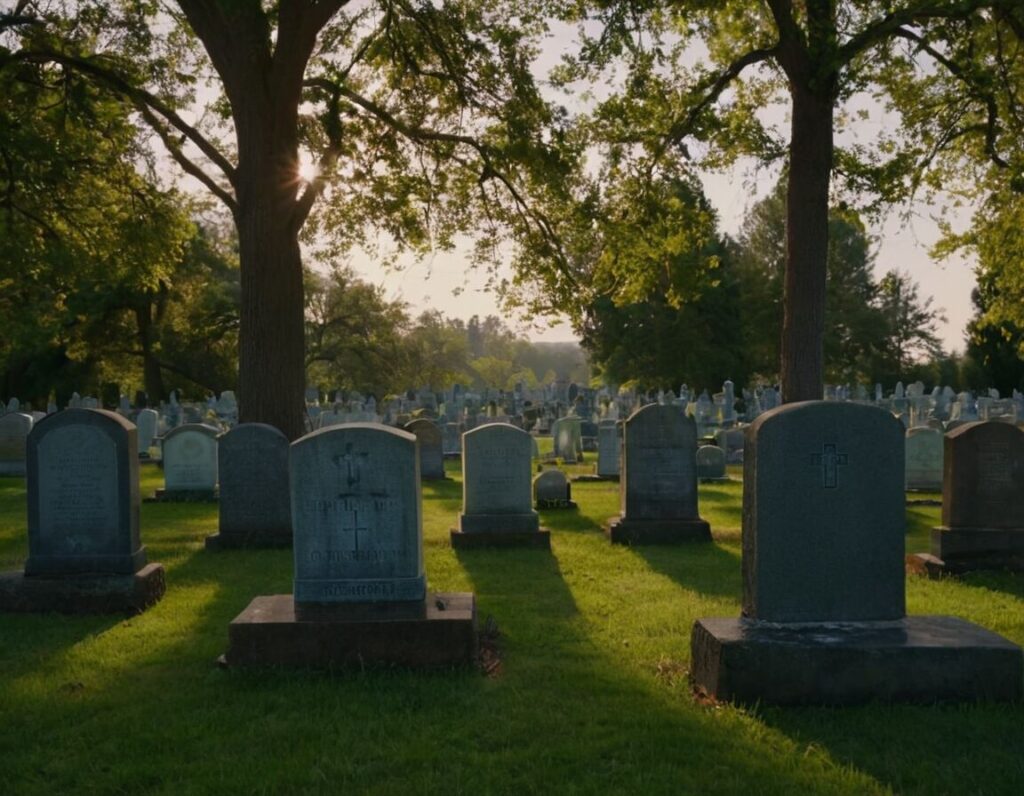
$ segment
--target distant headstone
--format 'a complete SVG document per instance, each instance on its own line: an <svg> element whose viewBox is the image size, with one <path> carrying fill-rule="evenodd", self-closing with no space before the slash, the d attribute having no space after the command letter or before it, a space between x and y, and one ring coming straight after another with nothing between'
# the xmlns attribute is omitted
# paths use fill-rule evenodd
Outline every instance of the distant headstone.
<svg viewBox="0 0 1024 796"><path fill-rule="evenodd" d="M164 591L163 568L158 564L147 564L145 548L140 543L138 465L134 425L116 413L101 410L69 409L40 421L29 436L27 447L28 536L29 554L23 571L0 574L0 610L35 612L57 611L67 613L139 612L159 600Z"/></svg>
<svg viewBox="0 0 1024 796"><path fill-rule="evenodd" d="M615 420L605 420L598 424L598 446L597 475L602 478L613 479L618 479L620 474L621 436L621 425Z"/></svg>
<svg viewBox="0 0 1024 796"><path fill-rule="evenodd" d="M218 479L217 464L217 438L220 432L212 426L190 423L172 429L163 438L162 455L165 483L165 489L157 491L156 498L160 500L210 500L214 498Z"/></svg>
<svg viewBox="0 0 1024 796"><path fill-rule="evenodd" d="M726 453L716 445L701 445L696 452L696 462L697 476L700 481L725 481L729 480L726 467Z"/></svg>
<svg viewBox="0 0 1024 796"><path fill-rule="evenodd" d="M537 509L575 508L576 504L571 500L571 487L567 478L561 470L555 469L546 469L535 477L532 484L534 504Z"/></svg>
<svg viewBox="0 0 1024 796"><path fill-rule="evenodd" d="M758 418L750 427L744 466L743 560L744 590L742 618L699 619L691 640L694 684L715 698L742 702L840 704L877 700L1020 699L1024 664L1020 648L984 629L954 617L904 616L904 434L899 422L885 409L850 403L815 401L785 405Z"/></svg>
<svg viewBox="0 0 1024 796"><path fill-rule="evenodd" d="M745 433L743 429L735 428L719 429L715 434L716 445L724 451L727 462L733 464L740 464L743 460L743 452L745 441Z"/></svg>
<svg viewBox="0 0 1024 796"><path fill-rule="evenodd" d="M553 440L553 448L555 456L562 459L566 464L575 464L582 455L583 448L582 444L581 421L576 417L565 417L557 419L552 425L551 432Z"/></svg>
<svg viewBox="0 0 1024 796"><path fill-rule="evenodd" d="M19 412L13 412L0 417L0 475L9 475L24 476L26 471L26 442L34 422L31 415Z"/></svg>
<svg viewBox="0 0 1024 796"><path fill-rule="evenodd" d="M206 549L219 549L249 547L287 547L292 543L289 479L289 441L279 430L267 424L245 423L236 426L219 438L217 447L219 486L219 533L206 539Z"/></svg>
<svg viewBox="0 0 1024 796"><path fill-rule="evenodd" d="M531 436L509 424L494 423L481 426L462 436L463 508L459 518L459 527L451 531L451 544L457 548L479 546L550 546L550 534L540 528L538 515L531 506Z"/></svg>
<svg viewBox="0 0 1024 796"><path fill-rule="evenodd" d="M422 480L442 480L447 478L444 469L443 446L442 432L438 425L430 419L418 417L405 425L405 430L415 435L418 443L420 468L420 476Z"/></svg>
<svg viewBox="0 0 1024 796"><path fill-rule="evenodd" d="M906 477L905 486L907 490L926 491L938 491L942 490L943 470L943 432L929 427L910 428L906 433L905 442L905 465Z"/></svg>
<svg viewBox="0 0 1024 796"><path fill-rule="evenodd" d="M697 438L694 418L683 415L677 406L647 405L633 413L624 423L623 456L620 491L622 515L609 521L606 531L613 543L639 544L650 543L673 543L685 541L711 541L710 527L698 514L696 460Z"/></svg>
<svg viewBox="0 0 1024 796"><path fill-rule="evenodd" d="M931 556L919 556L930 571L958 573L977 569L995 569L1024 570L1024 431L1014 425L995 421L966 423L945 435L942 525L932 530Z"/></svg>
<svg viewBox="0 0 1024 796"><path fill-rule="evenodd" d="M154 409L145 408L139 411L136 422L138 433L138 456L148 457L158 428L159 415Z"/></svg>

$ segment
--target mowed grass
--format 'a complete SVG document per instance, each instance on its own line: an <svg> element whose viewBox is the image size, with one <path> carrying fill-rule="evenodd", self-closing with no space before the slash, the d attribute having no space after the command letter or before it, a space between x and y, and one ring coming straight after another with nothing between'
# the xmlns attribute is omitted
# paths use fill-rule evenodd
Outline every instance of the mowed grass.
<svg viewBox="0 0 1024 796"><path fill-rule="evenodd" d="M700 486L701 512L715 531L714 545L630 549L608 545L599 526L618 511L618 486L609 482L573 484L578 510L542 512L542 523L552 531L552 550L452 551L447 538L462 501L458 462L448 462L451 481L423 485L426 571L432 590L476 592L481 621L491 616L500 628L501 672L369 670L330 675L311 671L224 671L214 664L226 645L227 624L255 595L290 592L293 567L289 550L207 553L202 540L217 529L216 505L143 505L143 536L151 560L164 563L169 588L163 602L136 618L0 615L0 794L277 793L398 794L972 793L1020 793L1024 790L1024 707L987 704L786 709L705 704L693 697L688 681L690 627L698 616L737 616L740 606L740 473L729 483ZM1024 643L1024 578L1005 573L938 581L907 578L909 612L957 614ZM26 553L24 482L4 477L0 481L0 569L19 569ZM925 550L939 509L908 507L907 551ZM157 468L143 466L143 495L162 484Z"/></svg>

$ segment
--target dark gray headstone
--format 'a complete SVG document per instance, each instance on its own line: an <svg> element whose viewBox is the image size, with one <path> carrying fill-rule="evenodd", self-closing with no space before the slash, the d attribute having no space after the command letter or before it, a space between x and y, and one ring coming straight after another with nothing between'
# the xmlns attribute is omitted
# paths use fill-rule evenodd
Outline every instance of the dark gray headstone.
<svg viewBox="0 0 1024 796"><path fill-rule="evenodd" d="M291 544L291 513L289 483L289 441L279 430L267 424L245 423L234 427L218 439L218 465L220 488L219 513L219 535L213 546L278 546Z"/></svg>
<svg viewBox="0 0 1024 796"><path fill-rule="evenodd" d="M1010 424L989 421L971 423L959 427L945 436L945 476L942 520L944 527L994 529L1024 528L1024 431Z"/></svg>
<svg viewBox="0 0 1024 796"><path fill-rule="evenodd" d="M805 402L785 405L760 416L748 429L744 464L743 531L744 615L774 622L810 622L896 619L904 616L904 450L902 425L888 412L872 407L840 402Z"/></svg>
<svg viewBox="0 0 1024 796"><path fill-rule="evenodd" d="M693 419L684 415L678 407L650 404L634 412L624 423L621 502L622 515L625 520L664 520L697 518L698 514L695 457L696 447L696 428Z"/></svg>
<svg viewBox="0 0 1024 796"><path fill-rule="evenodd" d="M696 452L696 464L698 478L704 480L728 480L726 465L726 452L716 445L701 445Z"/></svg>
<svg viewBox="0 0 1024 796"><path fill-rule="evenodd" d="M418 442L420 469L420 477L424 480L438 480L446 478L444 468L442 431L439 426L430 419L420 418L413 420L405 425L405 430L415 436Z"/></svg>
<svg viewBox="0 0 1024 796"><path fill-rule="evenodd" d="M133 574L146 564L146 555L139 536L139 491L136 429L133 424L116 413L102 410L68 409L41 420L30 434L27 447L29 556L25 566L25 575Z"/></svg>
<svg viewBox="0 0 1024 796"><path fill-rule="evenodd" d="M599 424L597 433L598 443L597 475L602 477L611 478L618 477L620 473L621 433L621 425L615 420L605 420Z"/></svg>
<svg viewBox="0 0 1024 796"><path fill-rule="evenodd" d="M14 412L0 416L0 475L26 475L26 442L34 422L32 416L26 413Z"/></svg>
<svg viewBox="0 0 1024 796"><path fill-rule="evenodd" d="M566 475L559 469L549 469L543 471L534 478L532 487L535 504L537 508L568 508L574 505L571 500L571 488Z"/></svg>
<svg viewBox="0 0 1024 796"><path fill-rule="evenodd" d="M290 462L291 496L295 562L295 603L410 602L424 599L426 582L423 566L421 504L416 438L413 434L377 424L348 424L315 431L292 444Z"/></svg>

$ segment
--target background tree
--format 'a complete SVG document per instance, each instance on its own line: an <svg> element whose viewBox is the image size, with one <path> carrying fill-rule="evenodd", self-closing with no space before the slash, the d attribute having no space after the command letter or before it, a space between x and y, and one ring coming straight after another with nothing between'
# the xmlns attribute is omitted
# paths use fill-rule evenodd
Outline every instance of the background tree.
<svg viewBox="0 0 1024 796"><path fill-rule="evenodd" d="M914 361L928 358L939 359L943 354L941 342L938 337L937 323L945 321L940 310L932 308L932 298L922 299L919 295L919 288L907 273L891 269L879 282L878 307L885 322L886 338L876 369L876 378L883 381L894 382L904 377Z"/></svg>
<svg viewBox="0 0 1024 796"><path fill-rule="evenodd" d="M271 422L292 438L302 434L302 395L305 384L303 275L298 234L330 233L337 248L365 241L368 227L385 231L401 247L450 246L454 233L480 222L546 234L544 219L530 209L527 199L537 185L547 184L563 170L547 139L534 131L555 121L536 90L530 70L533 40L543 27L531 4L498 5L470 0L437 4L406 0L349 3L344 0L217 0L179 0L176 7L136 2L45 4L19 1L15 14L33 22L10 29L1 46L0 70L36 63L60 80L97 86L135 109L185 173L198 180L230 210L238 231L242 289L239 386L241 420ZM195 114L199 87L207 77L222 93ZM317 174L300 175L300 153L309 152ZM308 220L321 196L329 200L319 218Z"/></svg>
<svg viewBox="0 0 1024 796"><path fill-rule="evenodd" d="M992 107L986 92L973 89L985 79L983 65L970 43L976 30L994 31L1019 25L1024 13L1018 0L903 0L899 2L856 2L765 0L761 4L597 0L572 4L585 41L580 56L568 65L564 76L567 82L627 66L628 75L595 113L600 138L649 162L648 174L665 158L681 152L706 168L729 164L742 155L751 155L765 162L787 159L786 239L780 371L784 401L821 398L823 374L830 187L833 172L856 192L868 192L886 202L906 198L940 164L935 155L957 138L986 143L993 138ZM942 118L988 119L989 123L958 125L951 135L935 136L931 153L897 136L879 146L835 148L836 132L852 114L843 113L859 92L879 90L895 105ZM939 95L946 104L941 110L918 102L919 90L937 70L959 83L959 92ZM762 120L757 111L780 99L791 109L788 136ZM704 45L708 57L693 58L695 48Z"/></svg>

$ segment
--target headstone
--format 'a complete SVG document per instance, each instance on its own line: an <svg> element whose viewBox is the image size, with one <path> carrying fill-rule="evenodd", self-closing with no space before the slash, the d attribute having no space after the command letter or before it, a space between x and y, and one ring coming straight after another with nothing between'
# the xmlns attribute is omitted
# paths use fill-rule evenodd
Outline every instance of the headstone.
<svg viewBox="0 0 1024 796"><path fill-rule="evenodd" d="M34 422L31 415L19 412L13 412L0 417L0 476L7 475L24 476L26 472L26 442Z"/></svg>
<svg viewBox="0 0 1024 796"><path fill-rule="evenodd" d="M942 490L943 468L943 432L925 426L910 429L906 432L905 443L905 488L910 491L938 491Z"/></svg>
<svg viewBox="0 0 1024 796"><path fill-rule="evenodd" d="M289 441L279 430L267 424L245 423L236 426L219 437L217 446L219 487L219 533L206 539L206 549L218 549L249 547L288 547L292 542L289 479Z"/></svg>
<svg viewBox="0 0 1024 796"><path fill-rule="evenodd" d="M533 478L532 485L534 504L537 509L548 509L575 508L576 504L571 500L571 486L565 474L559 469L546 469Z"/></svg>
<svg viewBox="0 0 1024 796"><path fill-rule="evenodd" d="M315 667L380 663L419 666L467 664L474 660L477 646L474 597L467 593L427 593L423 562L421 501L417 439L413 434L377 424L355 423L314 431L291 445L290 476L295 568L294 594L257 597L231 624L225 662L231 666L275 665Z"/></svg>
<svg viewBox="0 0 1024 796"><path fill-rule="evenodd" d="M714 698L741 702L839 704L877 700L1020 699L1024 664L1020 648L997 635L955 617L905 616L904 579L904 445L902 428L887 410L851 403L817 401L785 405L758 418L749 428L744 473L743 558L743 618L699 619L691 639L694 684Z"/></svg>
<svg viewBox="0 0 1024 796"><path fill-rule="evenodd" d="M697 438L695 421L673 406L649 405L636 411L624 422L623 457L620 489L621 515L610 520L605 530L613 543L637 544L652 543L673 543L685 541L711 541L710 527L698 514L696 459Z"/></svg>
<svg viewBox="0 0 1024 796"><path fill-rule="evenodd" d="M736 428L719 429L715 434L716 445L724 451L726 457L726 461L731 464L741 464L743 460L743 452L745 441L745 434L744 430Z"/></svg>
<svg viewBox="0 0 1024 796"><path fill-rule="evenodd" d="M598 446L597 475L601 478L617 480L620 474L621 435L621 425L615 420L603 420L598 427Z"/></svg>
<svg viewBox="0 0 1024 796"><path fill-rule="evenodd" d="M137 419L138 453L140 457L148 458L150 449L153 445L154 438L157 432L159 416L157 412L152 409L146 408L139 411Z"/></svg>
<svg viewBox="0 0 1024 796"><path fill-rule="evenodd" d="M730 480L727 474L725 451L716 445L701 445L696 452L696 464L697 476L700 481L726 481Z"/></svg>
<svg viewBox="0 0 1024 796"><path fill-rule="evenodd" d="M995 421L966 423L945 435L942 525L932 530L930 556L917 556L931 574L944 572L957 573L982 569L1024 570L1024 431L1014 425Z"/></svg>
<svg viewBox="0 0 1024 796"><path fill-rule="evenodd" d="M215 427L199 424L185 424L169 431L163 439L162 455L165 483L165 489L157 491L156 499L171 501L210 500L214 498L218 478L217 467L217 438L220 432Z"/></svg>
<svg viewBox="0 0 1024 796"><path fill-rule="evenodd" d="M28 555L23 572L12 572L0 574L0 609L9 611L81 613L138 612L159 600L165 590L163 568L158 564L148 564L139 533L139 476L135 426L117 413L99 410L69 409L40 421L29 436L27 447Z"/></svg>
<svg viewBox="0 0 1024 796"><path fill-rule="evenodd" d="M564 417L555 421L551 428L551 433L553 440L553 448L555 456L562 459L566 464L575 464L582 455L582 436L580 419L575 417Z"/></svg>
<svg viewBox="0 0 1024 796"><path fill-rule="evenodd" d="M451 544L456 548L483 546L531 546L550 547L550 536L547 530L541 530L538 516L531 506L531 465L532 443L529 434L509 424L493 423L479 427L462 435L463 506L458 529L451 530Z"/></svg>
<svg viewBox="0 0 1024 796"><path fill-rule="evenodd" d="M418 443L420 468L420 476L422 480L442 480L447 478L444 469L443 444L443 437L441 429L432 420L425 418L418 418L405 425L405 430L415 435Z"/></svg>

